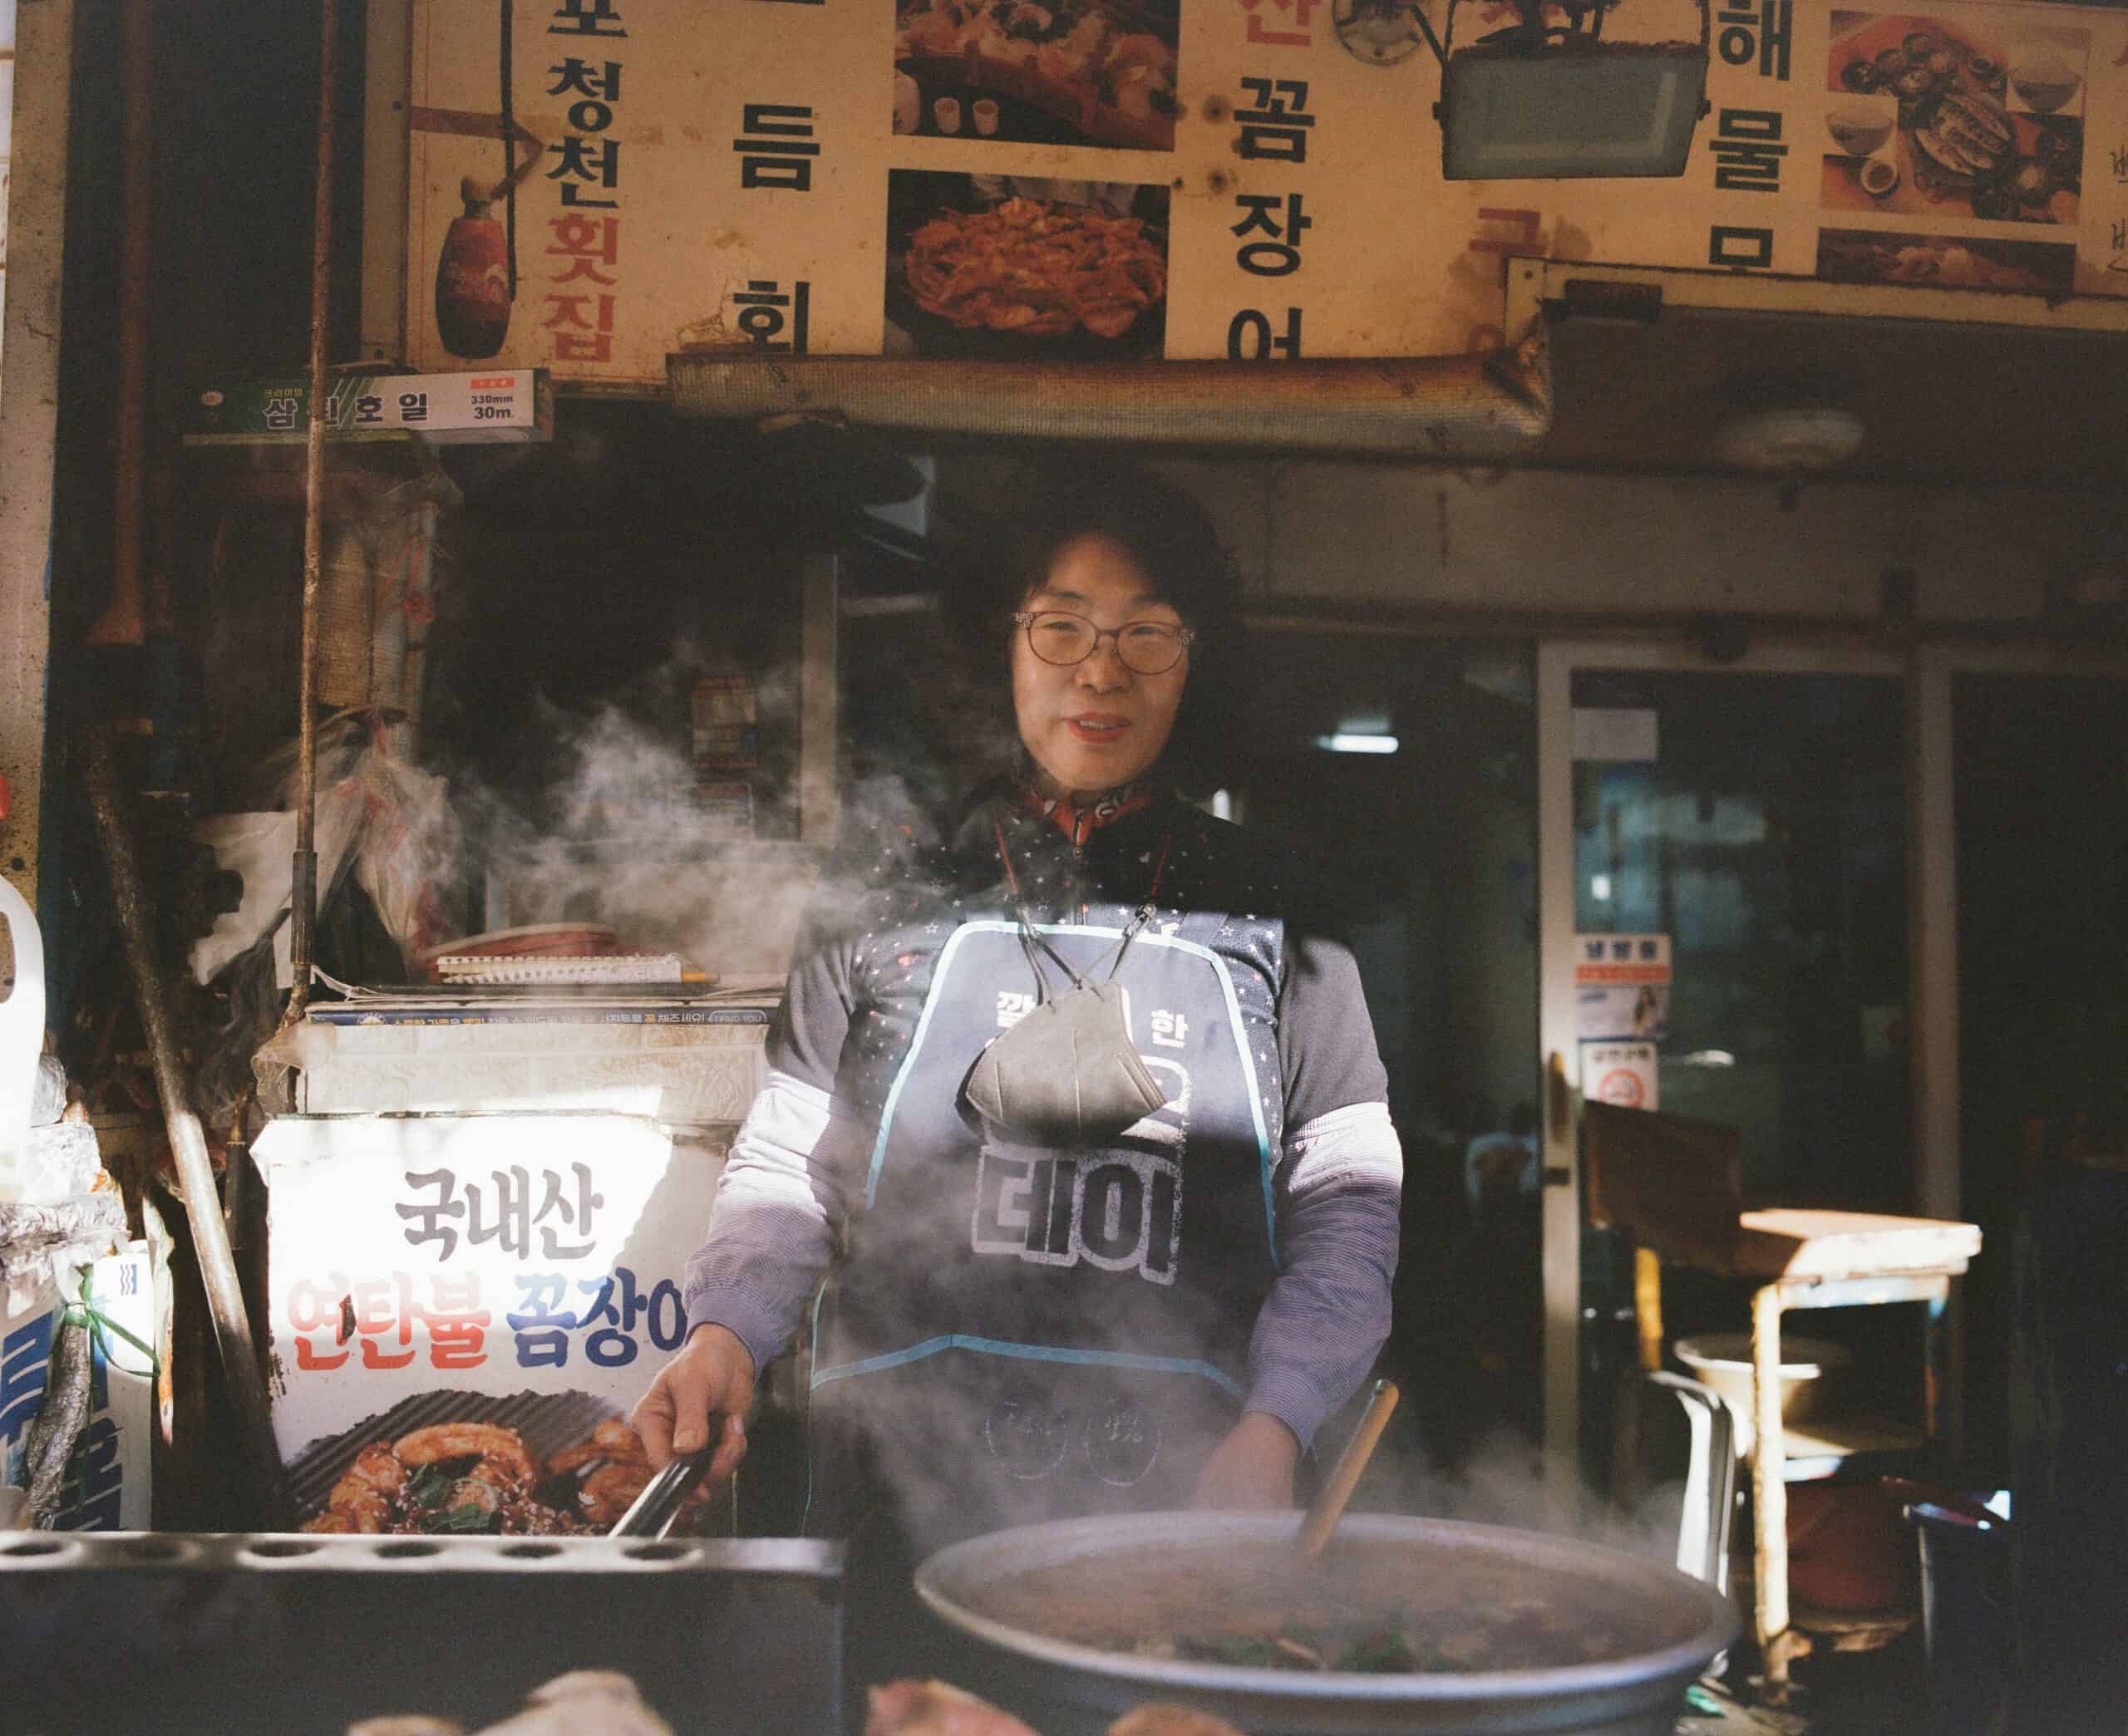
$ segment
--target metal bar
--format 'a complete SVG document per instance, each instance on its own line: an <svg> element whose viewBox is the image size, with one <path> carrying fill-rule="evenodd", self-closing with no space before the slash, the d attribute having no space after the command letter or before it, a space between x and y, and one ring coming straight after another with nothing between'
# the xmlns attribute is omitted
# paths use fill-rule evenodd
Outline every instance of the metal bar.
<svg viewBox="0 0 2128 1736"><path fill-rule="evenodd" d="M412 37L412 0L367 0L365 12L364 165L362 204L361 352L369 361L402 361L406 353L407 259L406 255L410 135L408 111Z"/></svg>
<svg viewBox="0 0 2128 1736"><path fill-rule="evenodd" d="M1898 1303L1938 1301L1948 1294L1949 1276L1943 1272L1926 1274L1899 1274L1820 1281L1777 1281L1784 1310L1801 1311Z"/></svg>
<svg viewBox="0 0 2128 1736"><path fill-rule="evenodd" d="M1448 53L1442 39L1436 32L1426 12L1425 0L1411 7L1411 15L1419 26L1425 40L1440 64L1445 68L1447 61ZM1449 27L1452 31L1454 0L1450 0Z"/></svg>
<svg viewBox="0 0 2128 1736"><path fill-rule="evenodd" d="M293 1523L268 1403L202 1129L193 1109L155 947L154 922L121 805L108 730L94 727L81 735L84 780L106 858L113 904L146 1040L225 1377L263 1521L268 1527L287 1529Z"/></svg>
<svg viewBox="0 0 2128 1736"><path fill-rule="evenodd" d="M1917 646L1905 686L1909 1122L1914 1161L1914 1209L1921 1216L1953 1221L1963 1217L1958 947L1953 672L1941 649ZM1939 1420L1947 1421L1954 1458L1961 1455L1963 1441L1963 1320L1955 1320L1950 1330L1947 1365L1939 1367L1937 1332L1943 1301L1931 1298L1928 1347L1932 1440ZM1943 1419L1934 1414L1938 1400L1948 1407Z"/></svg>
<svg viewBox="0 0 2128 1736"><path fill-rule="evenodd" d="M1244 622L1251 631L1413 638L1520 637L1600 639L1692 661L1678 664L1713 672L1755 672L1749 665L1716 665L1679 635L1680 610L1579 612L1515 605L1361 600L1291 601L1266 598L1244 612ZM1754 649L1768 643L1785 644L1787 659L1850 659L1874 664L1861 672L1894 674L1907 636L1894 648L1884 627L1851 617L1735 613L1722 617L1746 635ZM1962 664L1969 651L1984 657L2005 633L2016 633L2030 657L2058 650L2065 661L2061 672L2117 677L2128 673L2128 637L2114 646L2086 642L2050 644L2041 637L2047 630L2034 620L1975 620L1923 623L1910 636L1938 645ZM846 616L863 612L845 604Z"/></svg>
<svg viewBox="0 0 2128 1736"><path fill-rule="evenodd" d="M1752 1299L1753 1404L1755 1434L1752 1453L1755 1611L1755 1635L1761 1651L1770 1696L1778 1701L1786 1690L1788 1656L1781 1643L1790 1625L1786 1538L1786 1493L1783 1473L1784 1443L1781 1408L1780 1349L1782 1299L1780 1286L1769 1284L1755 1291Z"/></svg>
<svg viewBox="0 0 2128 1736"><path fill-rule="evenodd" d="M0 863L27 899L35 906L51 631L47 583L52 540L52 487L57 430L64 230L66 206L75 0L45 0L17 10L11 198L7 222L3 341L0 341L0 771L10 792Z"/></svg>
<svg viewBox="0 0 2128 1736"><path fill-rule="evenodd" d="M283 1022L293 1025L307 1007L314 949L316 903L315 808L316 786L316 691L322 579L322 529L327 381L338 21L338 0L319 0L320 42L312 270L308 418L306 444L304 551L302 598L296 840L292 876L291 933L292 994Z"/></svg>
<svg viewBox="0 0 2128 1736"><path fill-rule="evenodd" d="M1955 827L1950 671L1943 659L1924 650L1918 653L1905 682L1910 1114L1915 1163L1914 1208L1921 1217L1958 1220L1961 1195L1958 1104L1958 991Z"/></svg>
<svg viewBox="0 0 2128 1736"><path fill-rule="evenodd" d="M1550 429L1551 386L1544 333L1540 327L1510 349L1448 358L1264 361L1184 361L1124 363L1093 368L1062 364L826 357L750 359L725 352L670 355L667 366L675 411L687 416L745 419L830 409L867 426L932 434L1116 442L1199 449L1262 450L1392 456L1445 463L1505 459L1529 453Z"/></svg>
<svg viewBox="0 0 2128 1736"><path fill-rule="evenodd" d="M808 553L802 559L802 651L800 675L800 837L806 844L832 845L837 825L838 679L837 612L839 559L832 552Z"/></svg>
<svg viewBox="0 0 2128 1736"><path fill-rule="evenodd" d="M153 0L127 0L121 18L121 65L123 109L121 155L121 243L119 275L115 473L111 595L105 609L84 637L91 646L140 646L147 637L143 577L146 491L147 391L150 208L153 165Z"/></svg>
<svg viewBox="0 0 2128 1736"><path fill-rule="evenodd" d="M1839 317L1928 321L1956 325L1997 324L2059 330L2113 332L2128 330L2128 298L2087 295L2054 302L2044 296L1961 288L1933 289L1909 285L1856 285L1777 273L1685 268L1641 268L1587 262L1543 260L1545 301L1564 301L1569 283L1576 280L1648 286L1660 289L1664 306L1759 313L1797 313Z"/></svg>
<svg viewBox="0 0 2128 1736"><path fill-rule="evenodd" d="M1579 1485L1581 1242L1584 1217L1574 1096L1579 1080L1579 1050L1574 1025L1574 904L1571 735L1571 648L1540 643L1536 654L1537 828L1540 960L1541 1168L1544 1401L1543 1414L1546 1494L1554 1517L1570 1515Z"/></svg>
<svg viewBox="0 0 2128 1736"><path fill-rule="evenodd" d="M1944 1329L1949 1299L1947 1293L1930 1297L1924 1306L1924 1431L1931 1445L1943 1439L1947 1419L1952 1434L1953 1463L1962 1462L1958 1432L1961 1419L1957 1392L1950 1381L1947 1353L1955 1344L1948 1344Z"/></svg>

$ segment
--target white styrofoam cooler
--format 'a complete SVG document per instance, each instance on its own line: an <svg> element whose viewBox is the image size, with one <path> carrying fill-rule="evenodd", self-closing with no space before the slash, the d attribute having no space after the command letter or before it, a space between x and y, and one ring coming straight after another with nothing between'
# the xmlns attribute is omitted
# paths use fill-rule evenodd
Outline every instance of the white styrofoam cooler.
<svg viewBox="0 0 2128 1736"><path fill-rule="evenodd" d="M613 1016L594 1019L576 1008L544 1019L538 1010L512 1010L510 1017L470 1023L411 1022L386 1008L375 1012L372 1022L345 1022L348 1015L313 1016L293 1034L301 1114L487 1113L532 1110L600 1111L639 1115L677 1128L727 1126L741 1122L766 1079L765 1022L681 1022L615 1010Z"/></svg>

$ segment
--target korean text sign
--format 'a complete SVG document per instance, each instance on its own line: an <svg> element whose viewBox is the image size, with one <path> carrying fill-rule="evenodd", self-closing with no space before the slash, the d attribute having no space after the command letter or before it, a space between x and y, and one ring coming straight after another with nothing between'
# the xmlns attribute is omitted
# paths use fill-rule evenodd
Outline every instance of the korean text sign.
<svg viewBox="0 0 2128 1736"><path fill-rule="evenodd" d="M1014 0L545 0L515 9L505 76L496 11L455 0L414 0L408 113L406 350L420 368L545 367L556 380L659 390L668 355L695 352L1013 359L1225 358L1273 365L1307 357L1453 355L1505 341L1505 255L2048 295L2128 296L2128 12L2049 0L1908 7L1805 5L1779 0L1636 0L1608 18L1607 46L1708 37L1707 104L1681 177L1448 182L1441 175L1440 69L1405 9L1305 0L1175 0L1165 6L1022 7ZM494 327L465 328L456 300L469 276L497 293ZM1091 263L1018 298L998 292L999 274L1041 278L1059 252ZM1511 7L1477 2L1458 8L1457 46L1509 19Z"/></svg>
<svg viewBox="0 0 2128 1736"><path fill-rule="evenodd" d="M565 1114L448 1117L289 1117L275 1120L256 1148L270 1186L268 1285L275 1361L275 1429L285 1458L386 1411L411 1395L444 1391L490 1394L583 1393L627 1409L686 1335L680 1282L707 1224L718 1165L638 1117Z"/></svg>

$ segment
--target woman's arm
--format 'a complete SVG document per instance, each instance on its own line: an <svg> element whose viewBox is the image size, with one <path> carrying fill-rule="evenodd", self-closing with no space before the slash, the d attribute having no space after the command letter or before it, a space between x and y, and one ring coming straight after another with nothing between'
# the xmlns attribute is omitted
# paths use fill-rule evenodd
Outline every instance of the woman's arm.
<svg viewBox="0 0 2128 1736"><path fill-rule="evenodd" d="M728 1155L702 1246L689 1261L683 1290L688 1337L659 1373L635 1414L652 1464L702 1444L713 1414L724 1419L712 1475L729 1474L745 1452L744 1424L758 1372L788 1344L801 1323L806 1302L830 1263L847 1202L850 1153L862 1143L832 1109L831 1089L854 1001L845 948L816 938L801 952L768 1040L769 1080L753 1103Z"/></svg>
<svg viewBox="0 0 2128 1736"><path fill-rule="evenodd" d="M799 1328L807 1302L832 1257L836 1228L845 1216L848 1153L860 1142L853 1128L831 1114L830 1093L789 1074L773 1071L734 1141L717 1194L704 1244L688 1261L683 1293L689 1329L710 1322L726 1326L747 1347L758 1369L781 1352Z"/></svg>
<svg viewBox="0 0 2128 1736"><path fill-rule="evenodd" d="M1290 1505L1292 1468L1319 1427L1364 1381L1391 1328L1391 1291L1400 1241L1401 1148L1387 1109L1387 1084L1352 956L1342 945L1312 937L1294 942L1280 1003L1279 1045L1287 1105L1287 1132L1273 1181L1279 1271L1254 1323L1249 1357L1249 1388L1242 1422L1215 1452L1198 1485L1196 1504L1209 1506Z"/></svg>
<svg viewBox="0 0 2128 1736"><path fill-rule="evenodd" d="M1399 1250L1401 1148L1384 1103L1348 1104L1305 1124L1289 1137L1274 1182L1280 1271L1257 1318L1249 1351L1249 1409L1268 1412L1288 1425L1303 1447L1311 1444L1319 1424L1363 1384L1391 1329L1391 1289Z"/></svg>

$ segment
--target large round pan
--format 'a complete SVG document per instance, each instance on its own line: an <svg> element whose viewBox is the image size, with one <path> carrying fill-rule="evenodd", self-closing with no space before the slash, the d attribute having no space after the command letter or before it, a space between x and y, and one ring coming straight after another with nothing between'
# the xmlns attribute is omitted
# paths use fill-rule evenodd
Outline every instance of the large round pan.
<svg viewBox="0 0 2128 1736"><path fill-rule="evenodd" d="M1284 1670L1128 1655L1059 1636L1082 1618L1091 1586L1121 1624L1156 1633L1175 1618L1176 1563L1210 1594L1273 1579L1293 1556L1294 1516L1174 1512L1059 1522L986 1535L944 1548L919 1566L915 1588L933 1612L965 1638L981 1687L1052 1736L1099 1731L1123 1710L1150 1700L1176 1701L1222 1715L1252 1736L1317 1736L1317 1733L1419 1731L1498 1736L1579 1732L1580 1736L1671 1736L1682 1692L1736 1635L1740 1624L1729 1602L1709 1586L1615 1550L1539 1534L1456 1522L1386 1515L1352 1516L1337 1530L1326 1571L1402 1576L1429 1601L1445 1586L1466 1587L1470 1601L1541 1597L1554 1614L1618 1630L1623 1614L1638 1648L1595 1661L1493 1672L1386 1675ZM1057 1586L1053 1620L1043 1619L1047 1586Z"/></svg>

